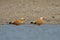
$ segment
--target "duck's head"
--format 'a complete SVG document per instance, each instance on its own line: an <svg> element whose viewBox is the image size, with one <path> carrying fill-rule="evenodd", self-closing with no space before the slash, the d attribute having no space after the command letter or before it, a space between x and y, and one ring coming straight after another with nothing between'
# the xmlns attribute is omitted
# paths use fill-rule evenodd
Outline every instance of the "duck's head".
<svg viewBox="0 0 60 40"><path fill-rule="evenodd" d="M22 19L22 21L26 19L24 18L20 18L21 21Z"/></svg>
<svg viewBox="0 0 60 40"><path fill-rule="evenodd" d="M40 17L41 20L44 20L44 17Z"/></svg>

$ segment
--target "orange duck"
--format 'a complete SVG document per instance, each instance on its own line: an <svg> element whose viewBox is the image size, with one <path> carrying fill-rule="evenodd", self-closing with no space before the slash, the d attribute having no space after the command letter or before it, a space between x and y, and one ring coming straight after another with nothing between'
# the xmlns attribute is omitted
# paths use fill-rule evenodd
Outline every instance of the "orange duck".
<svg viewBox="0 0 60 40"><path fill-rule="evenodd" d="M23 18L13 21L9 22L9 24L13 24L18 25L23 24L25 19Z"/></svg>
<svg viewBox="0 0 60 40"><path fill-rule="evenodd" d="M31 24L35 24L40 25L44 23L43 18L44 17L40 17L40 18L32 22L31 23Z"/></svg>

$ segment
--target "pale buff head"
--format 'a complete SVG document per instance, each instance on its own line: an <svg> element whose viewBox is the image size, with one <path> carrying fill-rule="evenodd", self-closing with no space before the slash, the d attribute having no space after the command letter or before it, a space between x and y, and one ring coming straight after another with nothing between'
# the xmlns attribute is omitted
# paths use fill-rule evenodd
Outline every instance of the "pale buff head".
<svg viewBox="0 0 60 40"><path fill-rule="evenodd" d="M39 18L42 20L45 18L41 17Z"/></svg>
<svg viewBox="0 0 60 40"><path fill-rule="evenodd" d="M25 18L20 18L20 20L25 20Z"/></svg>

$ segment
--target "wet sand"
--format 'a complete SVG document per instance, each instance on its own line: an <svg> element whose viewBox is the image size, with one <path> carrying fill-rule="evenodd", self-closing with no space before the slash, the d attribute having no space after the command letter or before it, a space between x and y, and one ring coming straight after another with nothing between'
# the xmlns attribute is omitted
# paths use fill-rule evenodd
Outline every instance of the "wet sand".
<svg viewBox="0 0 60 40"><path fill-rule="evenodd" d="M34 20L37 19L42 16L45 18L45 22L43 23L48 24L60 24L60 0L0 0L0 24L9 24L7 23L13 20L20 19L21 17L25 18L27 22L25 23L30 24L28 23Z"/></svg>

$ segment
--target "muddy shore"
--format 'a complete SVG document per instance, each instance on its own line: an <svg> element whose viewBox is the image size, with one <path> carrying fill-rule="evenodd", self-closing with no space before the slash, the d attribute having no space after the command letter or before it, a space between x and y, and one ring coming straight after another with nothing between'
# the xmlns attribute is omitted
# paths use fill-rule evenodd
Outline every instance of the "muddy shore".
<svg viewBox="0 0 60 40"><path fill-rule="evenodd" d="M49 24L60 24L60 0L0 0L0 24L8 24L10 21L22 18L22 17L26 19L27 22L25 22L29 24L29 22L30 22L37 19L41 17L41 16L45 18L44 22L45 21L44 23Z"/></svg>

